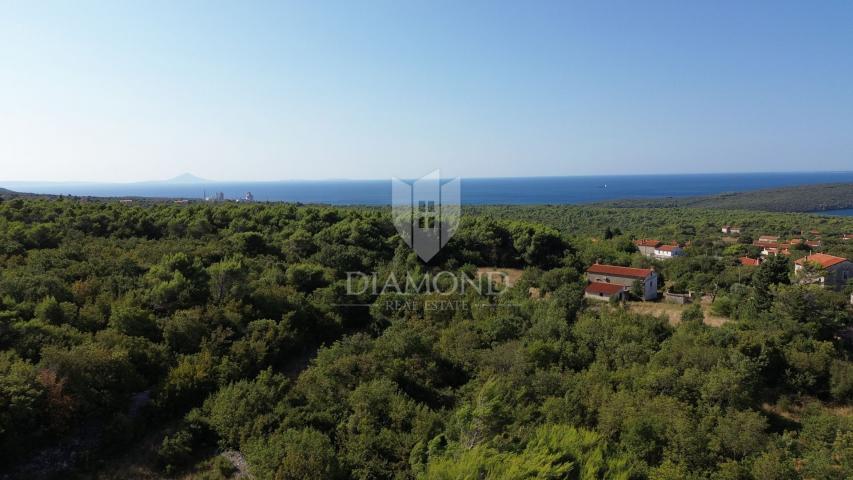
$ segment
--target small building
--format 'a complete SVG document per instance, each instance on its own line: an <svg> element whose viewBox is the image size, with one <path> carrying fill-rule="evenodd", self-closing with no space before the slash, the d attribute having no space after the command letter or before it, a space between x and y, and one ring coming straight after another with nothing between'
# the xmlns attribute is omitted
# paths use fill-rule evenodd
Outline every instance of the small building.
<svg viewBox="0 0 853 480"><path fill-rule="evenodd" d="M678 245L661 245L656 247L654 251L654 256L659 259L670 259L674 257L680 256L684 254L684 250Z"/></svg>
<svg viewBox="0 0 853 480"><path fill-rule="evenodd" d="M778 243L780 237L778 236L766 235L761 235L757 241L757 243Z"/></svg>
<svg viewBox="0 0 853 480"><path fill-rule="evenodd" d="M842 236L842 240L846 241L851 240L853 240L853 234L843 234Z"/></svg>
<svg viewBox="0 0 853 480"><path fill-rule="evenodd" d="M627 287L618 284L594 282L586 286L584 293L585 298L608 301L613 300L624 300Z"/></svg>
<svg viewBox="0 0 853 480"><path fill-rule="evenodd" d="M634 240L634 244L638 249L641 254L647 257L654 257L655 253L655 248L661 244L660 240L646 239L642 239L638 240Z"/></svg>
<svg viewBox="0 0 853 480"><path fill-rule="evenodd" d="M740 234L741 232L741 228L739 227L726 225L722 227L721 232L727 234Z"/></svg>
<svg viewBox="0 0 853 480"><path fill-rule="evenodd" d="M677 304L682 305L687 304L692 302L693 297L691 293L675 293L668 291L664 293L664 300L668 302Z"/></svg>
<svg viewBox="0 0 853 480"><path fill-rule="evenodd" d="M644 300L652 300L657 298L658 280L658 274L651 268L646 269L598 264L594 264L587 269L587 278L590 283L597 283L614 284L624 287L626 291L631 289L636 282L640 282L642 286Z"/></svg>
<svg viewBox="0 0 853 480"><path fill-rule="evenodd" d="M846 287L850 279L853 279L853 263L846 258L820 253L816 253L795 261L795 272L803 276L806 266L810 264L818 269L820 276L804 278L800 279L802 283L816 283L837 290L841 290Z"/></svg>
<svg viewBox="0 0 853 480"><path fill-rule="evenodd" d="M740 257L739 260L740 264L744 266L751 266L756 267L760 265L761 263L761 259L754 259L749 257L743 256L745 257Z"/></svg>
<svg viewBox="0 0 853 480"><path fill-rule="evenodd" d="M764 257L770 256L783 255L787 256L791 254L790 253L791 244L787 243L768 242L758 245L758 246L762 247L761 256Z"/></svg>
<svg viewBox="0 0 853 480"><path fill-rule="evenodd" d="M127 205L128 204L132 204L133 202L133 200L131 199L122 199L118 201L120 202L119 203Z"/></svg>

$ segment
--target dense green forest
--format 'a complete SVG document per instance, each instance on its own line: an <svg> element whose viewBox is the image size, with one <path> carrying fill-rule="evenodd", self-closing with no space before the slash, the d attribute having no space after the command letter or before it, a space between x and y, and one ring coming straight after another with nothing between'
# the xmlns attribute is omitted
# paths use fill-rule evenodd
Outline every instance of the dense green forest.
<svg viewBox="0 0 853 480"><path fill-rule="evenodd" d="M463 212L469 215L485 215L496 219L517 220L521 219L553 227L568 237L600 237L607 228L620 228L625 234L641 238L657 238L668 241L708 240L720 238L722 225L740 226L743 236L756 239L761 235L776 235L784 238L797 237L816 229L830 239L849 233L853 225L851 217L838 217L799 213L785 213L729 209L706 209L683 207L661 208L644 207L628 208L568 205L514 205L509 206L465 206Z"/></svg>
<svg viewBox="0 0 853 480"><path fill-rule="evenodd" d="M853 184L845 183L841 184L808 185L743 192L737 192L703 196L685 197L673 197L649 199L631 199L603 202L600 206L629 208L646 207L658 208L681 207L754 210L781 212L810 212L853 208Z"/></svg>
<svg viewBox="0 0 853 480"><path fill-rule="evenodd" d="M853 244L837 235L853 232L853 219L691 208L635 209L552 206L466 208L460 230L431 262L423 264L396 233L386 209L264 204L123 205L116 202L17 198L0 203L0 478L168 478L227 479L246 469L257 479L797 479L845 479L853 477L853 354L849 293L796 284L791 258L777 257L757 267L738 266L737 256L755 253L749 236L764 234L791 236L819 229L825 252L853 258ZM701 307L686 308L680 322L634 312L632 304L589 304L583 297L583 270L595 261L657 268L668 287L714 295L711 311L730 320L718 328L704 324ZM444 270L472 276L479 266L523 269L520 279L497 296L477 292L348 295L347 272L424 276ZM685 257L661 263L638 255L631 239L647 237L690 242ZM743 225L741 239L722 239L720 224ZM430 308L448 299L455 308Z"/></svg>

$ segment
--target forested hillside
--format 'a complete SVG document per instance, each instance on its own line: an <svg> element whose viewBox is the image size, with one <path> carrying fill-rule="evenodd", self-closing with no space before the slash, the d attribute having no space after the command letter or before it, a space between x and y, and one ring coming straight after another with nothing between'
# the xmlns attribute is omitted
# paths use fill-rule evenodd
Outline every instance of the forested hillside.
<svg viewBox="0 0 853 480"><path fill-rule="evenodd" d="M628 199L600 203L606 207L639 208L691 207L700 208L755 210L781 212L809 212L853 208L853 184L845 183L841 184L809 185L714 195L677 198L673 197L650 199Z"/></svg>
<svg viewBox="0 0 853 480"><path fill-rule="evenodd" d="M225 479L245 468L257 479L520 479L524 478L693 479L844 479L853 477L853 365L851 361L849 293L796 284L791 259L779 257L756 267L740 267L736 257L753 252L749 243L721 239L719 224L741 224L746 234L792 234L819 228L826 252L853 258L853 246L836 235L853 232L851 219L693 209L615 209L580 207L482 207L467 209L460 230L430 263L424 265L396 233L387 210L267 204L127 204L65 200L10 199L0 203L0 478L172 478ZM668 287L715 295L712 311L730 320L721 327L705 326L701 308L686 309L681 322L634 313L631 305L589 304L583 297L583 270L596 261L657 268ZM473 276L478 266L524 269L519 281L498 296L476 292L347 295L347 271L420 277L444 270ZM640 256L630 239L651 236L690 242L685 257L662 263ZM453 308L430 308L438 302L453 301Z"/></svg>
<svg viewBox="0 0 853 480"><path fill-rule="evenodd" d="M719 238L722 225L740 226L744 234L757 238L761 235L797 236L816 229L825 235L836 236L850 232L853 227L853 218L824 216L799 213L785 213L728 209L716 209L683 207L663 208L644 207L628 208L568 205L537 206L533 205L508 205L504 206L465 206L462 211L470 215L484 215L500 219L522 219L557 228L565 235L586 237L600 236L606 228L619 228L627 234L640 238L647 237L660 237L667 240L676 239L683 240Z"/></svg>

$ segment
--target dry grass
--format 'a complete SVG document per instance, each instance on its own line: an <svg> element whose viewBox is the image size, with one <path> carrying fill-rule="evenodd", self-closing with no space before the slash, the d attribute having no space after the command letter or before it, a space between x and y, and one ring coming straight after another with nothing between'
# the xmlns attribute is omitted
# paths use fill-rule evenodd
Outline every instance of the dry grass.
<svg viewBox="0 0 853 480"><path fill-rule="evenodd" d="M512 287L520 278L523 273L522 269L515 268L485 267L479 267L477 270L477 275L482 277L488 275L489 273L493 273L491 277L498 285L502 284L505 278L508 287ZM494 273L499 273L502 275L495 275Z"/></svg>
<svg viewBox="0 0 853 480"><path fill-rule="evenodd" d="M796 400L784 404L780 402L772 404L766 402L761 405L761 409L766 412L799 423L802 418L804 410L809 406L817 406L824 412L840 417L849 417L853 416L853 406L824 402L816 398L808 396L804 396Z"/></svg>
<svg viewBox="0 0 853 480"><path fill-rule="evenodd" d="M628 302L630 310L637 313L659 316L663 315L668 317L671 325L676 325L680 323L682 313L690 304L685 305L663 302L633 302ZM710 310L708 305L703 304L702 307L705 315L704 324L717 327L731 320L711 314Z"/></svg>

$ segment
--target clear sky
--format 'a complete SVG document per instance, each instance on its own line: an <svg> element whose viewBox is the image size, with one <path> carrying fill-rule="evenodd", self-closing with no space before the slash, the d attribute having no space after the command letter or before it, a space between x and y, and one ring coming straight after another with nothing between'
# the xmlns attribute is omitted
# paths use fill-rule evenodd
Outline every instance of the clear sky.
<svg viewBox="0 0 853 480"><path fill-rule="evenodd" d="M441 167L443 176L501 176L816 170L853 170L853 1L793 2L641 2L351 1L257 2L173 1L0 1L0 180L73 180L126 181L168 178L187 171L213 180L251 180L416 177Z"/></svg>

